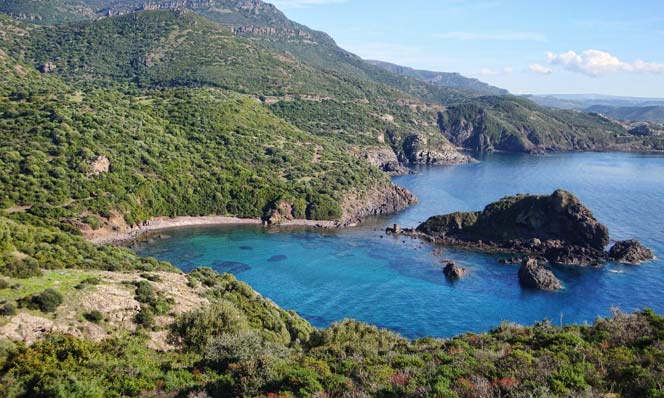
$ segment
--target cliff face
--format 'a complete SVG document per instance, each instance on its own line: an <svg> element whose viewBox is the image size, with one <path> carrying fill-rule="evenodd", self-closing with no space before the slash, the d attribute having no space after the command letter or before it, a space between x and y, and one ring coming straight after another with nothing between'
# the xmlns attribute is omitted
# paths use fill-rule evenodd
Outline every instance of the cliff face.
<svg viewBox="0 0 664 398"><path fill-rule="evenodd" d="M549 241L554 240L565 242L572 245L602 251L609 242L608 229L597 221L589 210L571 193L558 189L550 196L521 195L504 198L487 206L482 212L458 213L432 217L416 229L420 232L436 237L450 238L465 241L481 241L502 242L519 240L523 241L536 239Z"/></svg>
<svg viewBox="0 0 664 398"><path fill-rule="evenodd" d="M394 213L414 205L418 202L416 197L406 189L391 183L379 185L361 193L355 192L347 195L342 205L343 211L343 215L340 221L341 225L348 225L356 223L370 216L388 214Z"/></svg>

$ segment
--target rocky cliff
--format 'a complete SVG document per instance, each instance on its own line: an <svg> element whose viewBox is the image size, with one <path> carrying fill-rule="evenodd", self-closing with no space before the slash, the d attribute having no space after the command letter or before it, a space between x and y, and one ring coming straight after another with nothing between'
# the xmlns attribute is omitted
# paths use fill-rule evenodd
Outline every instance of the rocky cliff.
<svg viewBox="0 0 664 398"><path fill-rule="evenodd" d="M358 222L369 216L388 214L397 212L415 204L418 202L416 197L406 189L390 183L388 184L382 184L375 187L371 188L364 192L355 192L347 195L342 205L343 211L343 217L339 220L341 225L350 225Z"/></svg>

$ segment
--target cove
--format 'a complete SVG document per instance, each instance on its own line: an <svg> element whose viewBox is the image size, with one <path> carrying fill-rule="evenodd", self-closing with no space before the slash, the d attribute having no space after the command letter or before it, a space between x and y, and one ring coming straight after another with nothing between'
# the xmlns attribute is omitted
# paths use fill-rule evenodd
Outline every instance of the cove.
<svg viewBox="0 0 664 398"><path fill-rule="evenodd" d="M420 199L420 204L396 215L368 220L357 228L328 231L295 228L278 230L252 226L231 226L181 229L166 232L169 238L137 247L138 254L169 261L185 271L201 266L209 266L221 272L230 272L282 307L296 311L316 326L323 327L345 318L353 318L393 330L411 338L428 336L448 337L467 332L483 332L506 321L529 325L547 318L555 324L592 322L597 316L609 316L612 306L628 312L649 307L660 313L664 311L664 261L658 259L637 267L610 263L601 269L554 267L553 271L564 284L563 291L552 293L523 290L517 280L518 266L499 264L500 256L440 247L416 240L385 236L383 228L394 223L414 227L430 215L482 209L485 205L504 196L521 192L549 194L559 187L572 192L609 228L613 240L636 238L653 250L658 257L664 256L664 157L655 155L615 153L569 153L541 156L494 154L483 156L481 163L444 167L417 168L417 174L395 177L394 182L412 191ZM452 260L471 271L466 278L452 283L443 278L442 259Z"/></svg>

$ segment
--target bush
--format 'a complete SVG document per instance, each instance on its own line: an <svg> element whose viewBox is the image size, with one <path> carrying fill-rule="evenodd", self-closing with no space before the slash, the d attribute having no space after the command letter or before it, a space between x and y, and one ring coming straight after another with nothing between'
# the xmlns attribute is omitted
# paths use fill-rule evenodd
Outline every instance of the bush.
<svg viewBox="0 0 664 398"><path fill-rule="evenodd" d="M98 310L94 310L83 314L84 318L90 322L97 324L101 322L104 318L103 314L99 311Z"/></svg>
<svg viewBox="0 0 664 398"><path fill-rule="evenodd" d="M84 289L89 286L94 286L99 284L100 283L100 279L95 277L90 277L85 279L80 282L74 288L80 290Z"/></svg>
<svg viewBox="0 0 664 398"><path fill-rule="evenodd" d="M148 308L142 308L135 316L134 321L136 324L148 329L152 328L155 324L154 315L152 311Z"/></svg>
<svg viewBox="0 0 664 398"><path fill-rule="evenodd" d="M327 195L318 195L312 199L307 209L307 218L311 220L334 220L340 218L342 214L342 210L339 203Z"/></svg>
<svg viewBox="0 0 664 398"><path fill-rule="evenodd" d="M90 226L93 230L97 230L102 227L102 222L98 217L90 215L83 217L82 222Z"/></svg>
<svg viewBox="0 0 664 398"><path fill-rule="evenodd" d="M229 372L235 381L233 388L234 396L253 396L275 378L275 366L280 358L285 358L288 352L283 346L265 340L254 330L237 333L228 333L222 334L210 340L204 358L206 364L213 369L224 372Z"/></svg>
<svg viewBox="0 0 664 398"><path fill-rule="evenodd" d="M10 284L8 280L4 279L0 279L0 290L9 288L10 286Z"/></svg>
<svg viewBox="0 0 664 398"><path fill-rule="evenodd" d="M15 278L24 279L41 276L42 272L37 261L31 257L23 258L19 258L11 254L8 254L3 257L0 257L0 266L4 263L4 267L0 267L0 272L7 276Z"/></svg>
<svg viewBox="0 0 664 398"><path fill-rule="evenodd" d="M180 315L171 326L170 340L174 343L180 344L187 350L198 352L202 352L207 345L209 339L214 338L223 334L239 332L249 327L245 316L236 306L229 302L223 301L210 307L193 311Z"/></svg>
<svg viewBox="0 0 664 398"><path fill-rule="evenodd" d="M26 297L19 300L19 306L32 309L38 309L46 313L53 312L63 303L63 296L58 292L49 288L39 294Z"/></svg>
<svg viewBox="0 0 664 398"><path fill-rule="evenodd" d="M17 306L13 303L7 303L0 307L0 316L11 316L15 315L17 311Z"/></svg>

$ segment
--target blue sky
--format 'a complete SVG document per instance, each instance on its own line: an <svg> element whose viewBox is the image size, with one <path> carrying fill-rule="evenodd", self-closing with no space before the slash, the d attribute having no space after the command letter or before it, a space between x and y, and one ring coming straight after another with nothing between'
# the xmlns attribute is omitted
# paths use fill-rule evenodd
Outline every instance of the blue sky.
<svg viewBox="0 0 664 398"><path fill-rule="evenodd" d="M435 1L413 0L272 0L292 20L331 34L340 46L365 58L383 60L423 69L459 72L508 89L514 93L594 93L616 95L664 97L664 0L642 0L622 1L614 0L540 1L508 0L439 0Z"/></svg>

